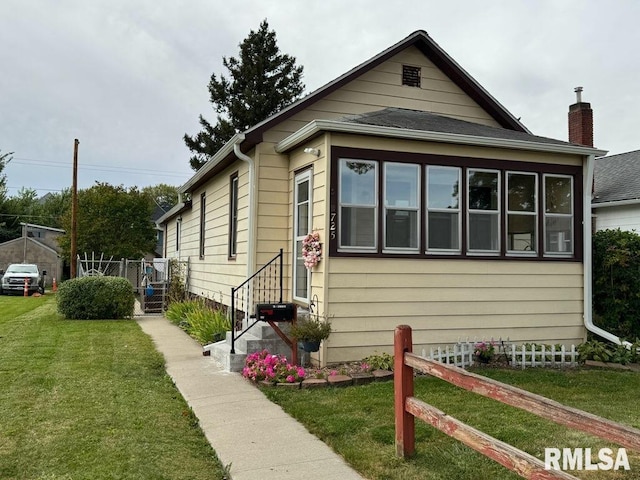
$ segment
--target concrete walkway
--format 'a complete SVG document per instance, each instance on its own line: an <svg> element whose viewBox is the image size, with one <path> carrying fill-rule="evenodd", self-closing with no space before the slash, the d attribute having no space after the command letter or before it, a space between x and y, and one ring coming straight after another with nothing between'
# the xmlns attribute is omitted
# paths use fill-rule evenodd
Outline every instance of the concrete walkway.
<svg viewBox="0 0 640 480"><path fill-rule="evenodd" d="M223 464L232 466L230 470L233 480L279 480L307 478L316 479L354 480L363 478L349 466L325 444L307 431L304 427L271 402L256 388L238 374L225 372L209 357L202 356L202 348L198 343L163 317L153 316L136 317L138 324L153 340L157 349L165 356L167 372L198 418L201 428Z"/></svg>

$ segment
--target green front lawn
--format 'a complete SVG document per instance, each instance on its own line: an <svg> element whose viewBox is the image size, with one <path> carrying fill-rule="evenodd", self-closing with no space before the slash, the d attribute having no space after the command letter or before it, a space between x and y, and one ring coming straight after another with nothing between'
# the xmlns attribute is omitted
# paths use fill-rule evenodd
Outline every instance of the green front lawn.
<svg viewBox="0 0 640 480"><path fill-rule="evenodd" d="M54 295L40 297L0 297L0 479L222 479L225 471L197 424L197 420L165 372L163 358L134 321L82 321L61 319L56 312Z"/></svg>
<svg viewBox="0 0 640 480"><path fill-rule="evenodd" d="M407 461L395 457L393 381L360 386L292 391L284 388L264 388L264 393L340 454L357 470L368 479L443 479L515 479L520 477L421 421L416 419L416 455ZM475 427L544 461L544 448L592 448L594 463L598 462L597 449L608 446L617 452L618 446L556 424L520 410L460 389L434 378L418 377L415 383L416 397ZM554 399L569 405L640 429L640 373L605 370L574 370L568 371L532 369L519 370L480 369L480 373L490 377ZM627 450L631 471L570 472L579 478L592 479L640 479L640 454Z"/></svg>

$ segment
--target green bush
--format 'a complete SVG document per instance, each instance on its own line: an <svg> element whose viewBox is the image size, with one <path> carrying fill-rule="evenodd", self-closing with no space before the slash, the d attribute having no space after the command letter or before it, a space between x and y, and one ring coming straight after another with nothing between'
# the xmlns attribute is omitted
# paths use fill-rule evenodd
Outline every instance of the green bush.
<svg viewBox="0 0 640 480"><path fill-rule="evenodd" d="M191 313L195 311L200 308L198 302L191 300L186 300L182 301L175 301L171 303L165 313L166 318L176 325L180 325L181 323L186 322Z"/></svg>
<svg viewBox="0 0 640 480"><path fill-rule="evenodd" d="M132 287L128 280L118 277L95 276L68 280L60 284L57 295L57 302L58 310L66 319L114 319L129 318L133 317L135 299Z"/></svg>
<svg viewBox="0 0 640 480"><path fill-rule="evenodd" d="M600 327L613 333L621 338L633 338L640 337L640 318L637 314L640 309L640 235L633 232L622 231L618 229L598 231L593 235L593 301L594 323Z"/></svg>
<svg viewBox="0 0 640 480"><path fill-rule="evenodd" d="M208 307L202 299L172 302L168 308L165 315L171 322L183 329L202 344L206 344L224 339L226 332L231 330L231 323L223 309L215 309Z"/></svg>

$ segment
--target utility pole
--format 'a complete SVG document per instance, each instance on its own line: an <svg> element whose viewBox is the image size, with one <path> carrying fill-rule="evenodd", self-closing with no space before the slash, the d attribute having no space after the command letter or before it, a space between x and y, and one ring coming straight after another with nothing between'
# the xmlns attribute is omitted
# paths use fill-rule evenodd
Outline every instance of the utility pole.
<svg viewBox="0 0 640 480"><path fill-rule="evenodd" d="M70 262L70 278L76 278L77 274L77 212L78 208L77 199L77 181L78 159L78 150L79 140L75 138L74 143L73 168L72 190L71 221Z"/></svg>

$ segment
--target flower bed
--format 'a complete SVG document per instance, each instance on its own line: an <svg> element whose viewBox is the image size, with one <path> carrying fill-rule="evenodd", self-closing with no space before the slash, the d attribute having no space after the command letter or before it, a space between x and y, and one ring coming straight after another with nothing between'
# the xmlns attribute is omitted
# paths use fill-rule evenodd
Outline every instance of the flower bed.
<svg viewBox="0 0 640 480"><path fill-rule="evenodd" d="M267 350L248 355L242 375L246 378L257 384L265 386L288 386L296 388L313 388L329 386L336 386L359 385L375 381L391 380L394 374L389 370L375 369L369 364L365 362L354 362L341 365L317 369L304 369L303 367L290 364L284 356L270 354Z"/></svg>

